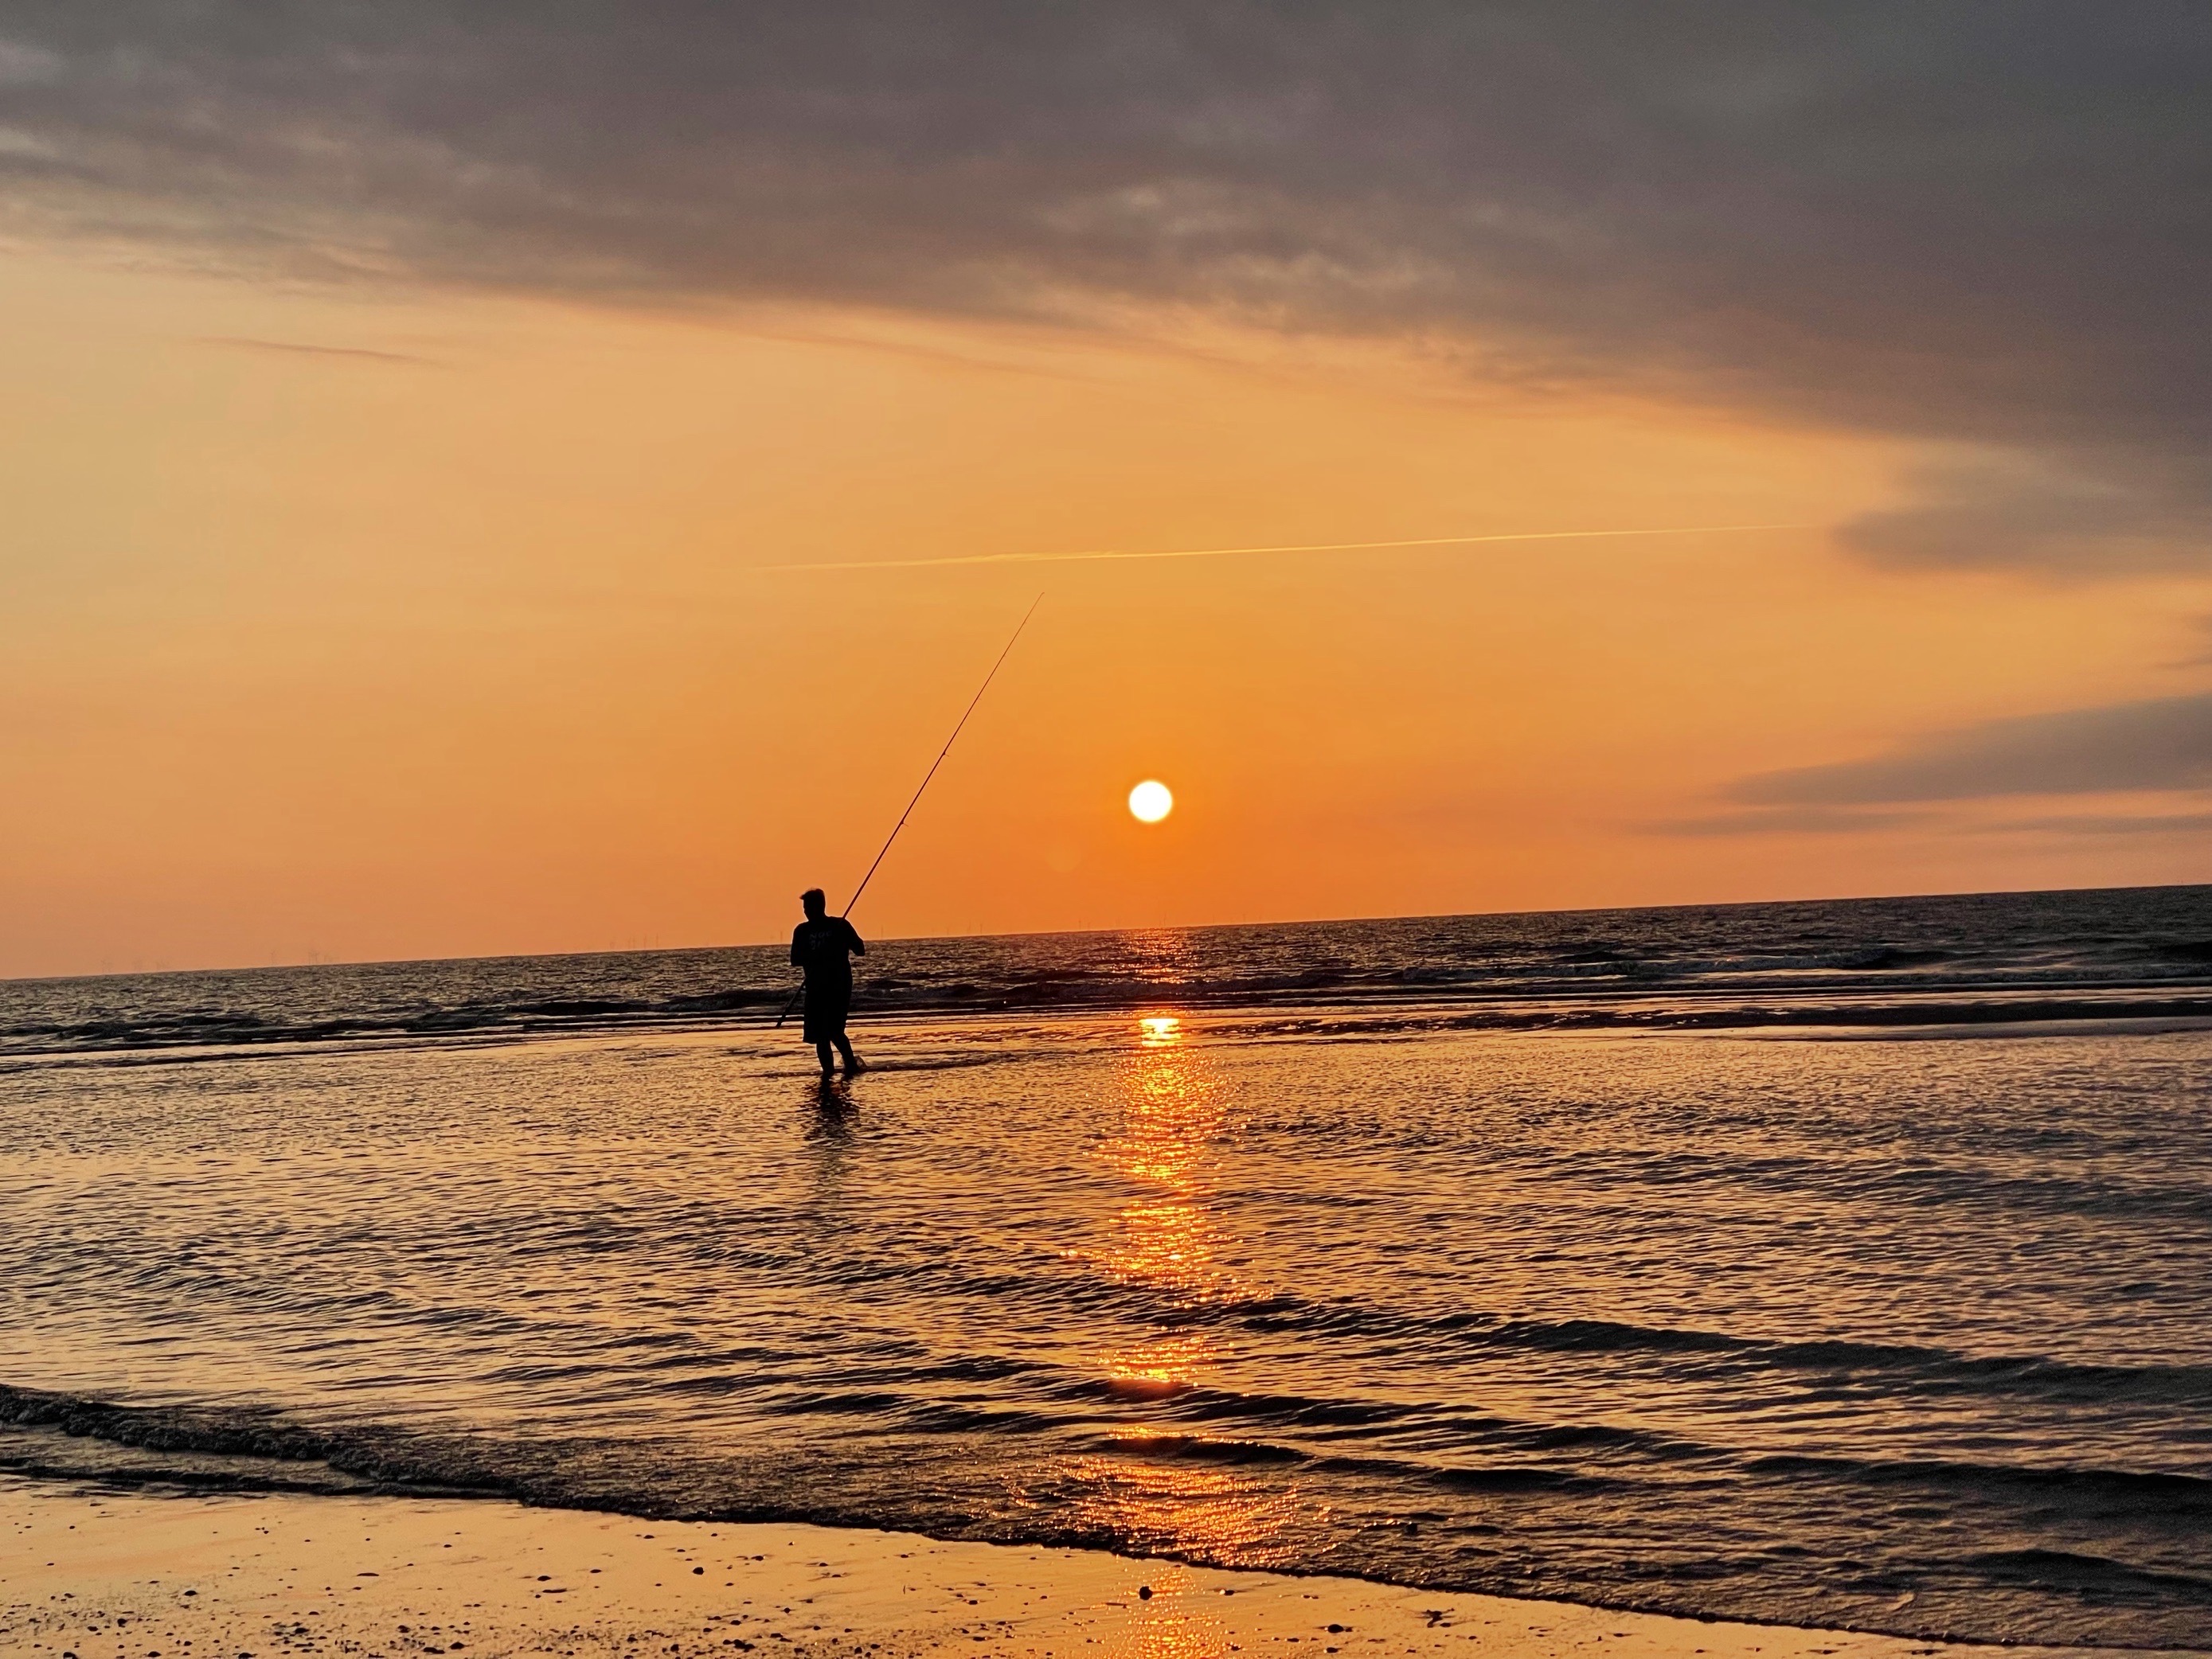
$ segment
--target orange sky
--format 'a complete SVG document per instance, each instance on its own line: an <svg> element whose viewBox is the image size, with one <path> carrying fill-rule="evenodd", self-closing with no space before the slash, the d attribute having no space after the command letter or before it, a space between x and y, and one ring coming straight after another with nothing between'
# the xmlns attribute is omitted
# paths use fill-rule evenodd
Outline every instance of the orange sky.
<svg viewBox="0 0 2212 1659"><path fill-rule="evenodd" d="M1036 619L855 917L865 933L915 934L2212 879L2203 827L2142 828L2176 800L2118 794L1932 801L1820 828L1733 823L1730 786L1755 773L1856 759L1976 721L2203 691L2212 580L2183 573L2071 583L2027 574L1883 570L1838 548L1832 527L1899 500L1932 447L1596 387L1492 379L1413 344L1260 333L1168 313L1086 327L950 321L828 305L650 310L410 286L318 288L56 245L21 246L0 270L0 471L9 512L0 592L0 975L748 942L781 935L804 884L848 890L1023 609L1042 590ZM763 573L769 564L1774 522L1812 530L1175 561ZM1170 782L1179 810L1156 829L1135 824L1122 800L1143 776Z"/></svg>

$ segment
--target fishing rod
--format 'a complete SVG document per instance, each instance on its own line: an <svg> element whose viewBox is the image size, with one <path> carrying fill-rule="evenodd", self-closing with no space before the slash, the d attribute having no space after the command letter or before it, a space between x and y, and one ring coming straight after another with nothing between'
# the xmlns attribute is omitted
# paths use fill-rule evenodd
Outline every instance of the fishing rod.
<svg viewBox="0 0 2212 1659"><path fill-rule="evenodd" d="M1016 643L1043 596L1041 592L1022 618L920 784L841 915L840 920L849 916L929 785ZM781 1012L775 1026L781 1028L805 994L803 984Z"/></svg>

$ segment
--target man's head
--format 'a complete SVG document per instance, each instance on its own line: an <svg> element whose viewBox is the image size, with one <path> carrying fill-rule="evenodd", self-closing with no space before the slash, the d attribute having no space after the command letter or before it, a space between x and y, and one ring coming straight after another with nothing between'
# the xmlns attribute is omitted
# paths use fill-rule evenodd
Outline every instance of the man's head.
<svg viewBox="0 0 2212 1659"><path fill-rule="evenodd" d="M823 889L812 888L802 892L800 898L805 913L810 921L821 921L826 913L826 900Z"/></svg>

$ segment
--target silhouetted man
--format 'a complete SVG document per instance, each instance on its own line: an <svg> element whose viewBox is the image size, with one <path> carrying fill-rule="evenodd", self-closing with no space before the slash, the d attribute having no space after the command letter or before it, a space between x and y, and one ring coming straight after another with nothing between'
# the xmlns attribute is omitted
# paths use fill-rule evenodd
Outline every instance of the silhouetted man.
<svg viewBox="0 0 2212 1659"><path fill-rule="evenodd" d="M810 889L800 896L807 920L794 928L790 962L805 971L804 1035L816 1048L823 1077L832 1076L832 1044L842 1054L848 1076L864 1069L845 1031L852 992L851 955L866 955L866 945L846 919L826 915L826 900L821 889Z"/></svg>

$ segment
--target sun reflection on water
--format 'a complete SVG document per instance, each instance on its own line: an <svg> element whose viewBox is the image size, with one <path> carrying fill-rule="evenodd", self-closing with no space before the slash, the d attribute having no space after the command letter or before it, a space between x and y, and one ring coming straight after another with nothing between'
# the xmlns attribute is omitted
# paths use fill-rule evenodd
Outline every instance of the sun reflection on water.
<svg viewBox="0 0 2212 1659"><path fill-rule="evenodd" d="M1076 1457L1070 1468L1081 1516L1144 1549L1170 1551L1259 1565L1289 1559L1282 1537L1300 1504L1290 1488L1267 1489L1241 1473L1182 1460L1182 1451L1205 1440L1172 1421L1174 1401L1203 1382L1224 1358L1212 1326L1200 1316L1207 1306L1260 1293L1226 1261L1217 1189L1218 1145L1227 1128L1224 1091L1201 1048L1192 1043L1179 1016L1146 1013L1137 1020L1136 1042L1121 1072L1121 1123L1097 1153L1133 1192L1109 1223L1106 1240L1091 1257L1119 1283L1154 1292L1148 1327L1098 1358L1113 1395L1135 1407L1152 1401L1164 1420L1121 1420L1113 1431L1121 1454ZM1210 1650L1188 1626L1163 1624L1147 1632L1144 1650L1168 1656Z"/></svg>
<svg viewBox="0 0 2212 1659"><path fill-rule="evenodd" d="M1100 1260L1117 1280L1162 1290L1169 1307L1181 1307L1251 1293L1218 1260L1219 1225L1213 1187L1217 1170L1213 1149L1225 1126L1221 1090L1210 1066L1188 1040L1177 1016L1146 1015L1138 1019L1139 1042L1121 1074L1122 1121L1119 1132L1100 1145L1097 1155L1137 1191L1119 1210Z"/></svg>
<svg viewBox="0 0 2212 1659"><path fill-rule="evenodd" d="M1107 1370L1116 1394L1132 1397L1164 1397L1186 1389L1200 1370L1218 1358L1218 1352L1205 1332L1184 1331L1167 1334L1123 1346L1107 1358Z"/></svg>
<svg viewBox="0 0 2212 1659"><path fill-rule="evenodd" d="M1269 1491L1235 1472L1135 1455L1078 1457L1070 1469L1083 1494L1075 1505L1076 1517L1083 1525L1109 1528L1128 1548L1143 1553L1170 1552L1249 1567L1282 1566L1297 1559L1301 1552L1290 1535L1304 1506L1294 1490Z"/></svg>

